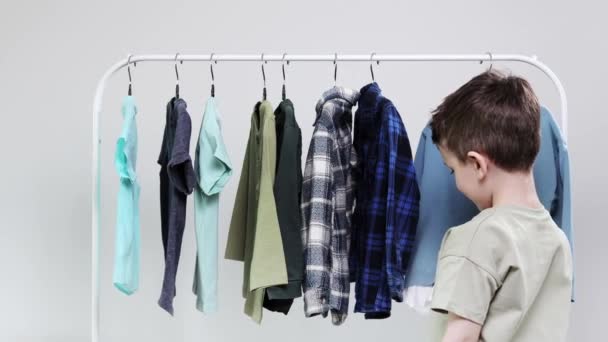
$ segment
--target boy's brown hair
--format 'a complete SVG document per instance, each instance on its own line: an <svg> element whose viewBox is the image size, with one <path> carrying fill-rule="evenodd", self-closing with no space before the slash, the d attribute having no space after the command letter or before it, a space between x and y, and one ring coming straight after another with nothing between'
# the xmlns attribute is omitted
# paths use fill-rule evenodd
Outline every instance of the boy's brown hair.
<svg viewBox="0 0 608 342"><path fill-rule="evenodd" d="M489 70L473 78L449 96L435 109L431 120L432 136L434 144L440 144L457 155L458 159L464 162L469 151L475 151L486 155L498 166L508 171L528 171L532 166L540 147L540 106L537 98L530 85L525 79L511 75L507 76L494 70Z"/></svg>

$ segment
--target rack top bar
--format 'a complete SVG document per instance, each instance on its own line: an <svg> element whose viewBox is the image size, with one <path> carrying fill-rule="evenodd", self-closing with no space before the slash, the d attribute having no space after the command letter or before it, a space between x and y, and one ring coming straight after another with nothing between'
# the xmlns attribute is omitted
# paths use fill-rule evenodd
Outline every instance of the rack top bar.
<svg viewBox="0 0 608 342"><path fill-rule="evenodd" d="M536 56L529 56L513 54L493 54L489 53L481 54L378 54L374 53L366 54L262 54L258 54L177 54L178 61L245 61L258 61L275 62L286 61L331 62L354 61L358 62L365 61L472 61L536 61ZM176 54L160 54L156 55L133 55L130 62L151 61L176 61Z"/></svg>

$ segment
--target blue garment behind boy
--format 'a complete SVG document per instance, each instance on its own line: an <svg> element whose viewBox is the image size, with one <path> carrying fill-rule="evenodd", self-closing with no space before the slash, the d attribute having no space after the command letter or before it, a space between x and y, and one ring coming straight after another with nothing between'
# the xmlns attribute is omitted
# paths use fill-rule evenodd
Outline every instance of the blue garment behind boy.
<svg viewBox="0 0 608 342"><path fill-rule="evenodd" d="M415 247L408 274L407 282L408 292L410 287L430 287L434 284L438 253L443 236L449 228L460 225L472 219L480 210L457 189L453 176L445 165L436 146L432 141L432 133L429 125L422 132L415 158L416 174L421 193L420 210ZM533 171L538 195L545 208L550 212L553 219L566 235L573 250L573 233L571 207L569 164L567 146L554 119L547 108L541 106L541 140L540 149L535 162Z"/></svg>

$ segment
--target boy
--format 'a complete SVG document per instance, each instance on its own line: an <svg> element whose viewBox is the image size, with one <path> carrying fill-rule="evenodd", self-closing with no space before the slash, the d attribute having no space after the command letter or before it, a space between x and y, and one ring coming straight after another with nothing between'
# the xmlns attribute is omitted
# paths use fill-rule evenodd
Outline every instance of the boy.
<svg viewBox="0 0 608 342"><path fill-rule="evenodd" d="M532 167L540 146L540 106L530 84L522 78L504 75L495 71L487 71L475 77L446 98L434 112L431 123L433 141L438 147L445 163L454 175L458 189L476 204L481 212L470 221L447 231L441 245L431 308L435 311L448 314L448 324L442 341L487 341L491 342L512 341L565 341L569 316L572 280L572 259L568 241L537 197L532 171Z"/></svg>

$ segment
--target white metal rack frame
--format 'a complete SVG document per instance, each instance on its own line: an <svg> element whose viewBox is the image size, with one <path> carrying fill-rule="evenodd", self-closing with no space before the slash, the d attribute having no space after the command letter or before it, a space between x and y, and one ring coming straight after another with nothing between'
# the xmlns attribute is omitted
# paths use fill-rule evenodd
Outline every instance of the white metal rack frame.
<svg viewBox="0 0 608 342"><path fill-rule="evenodd" d="M340 62L344 61L353 62L522 62L533 66L539 69L551 79L555 86L560 98L561 129L563 136L567 141L568 125L567 102L565 90L557 75L546 65L538 60L535 56L529 56L517 54L494 54L488 53L480 54L374 54L323 54L317 55L305 54L215 54L193 55L186 54L134 55L119 61L107 69L99 81L96 90L93 107L92 144L92 193L91 241L92 245L91 258L92 275L91 310L91 342L99 342L99 310L100 302L99 269L100 233L100 202L101 198L100 183L100 120L103 97L108 79L116 72L132 63L151 62L272 62Z"/></svg>

